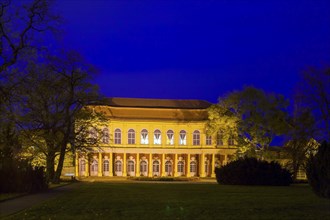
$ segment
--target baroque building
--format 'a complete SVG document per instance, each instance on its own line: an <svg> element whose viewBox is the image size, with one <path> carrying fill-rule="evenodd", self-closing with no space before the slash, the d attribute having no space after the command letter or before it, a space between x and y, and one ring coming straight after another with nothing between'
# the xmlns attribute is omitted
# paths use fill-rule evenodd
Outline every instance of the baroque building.
<svg viewBox="0 0 330 220"><path fill-rule="evenodd" d="M102 133L101 142L96 146L88 148L87 152L76 152L76 160L75 175L78 177L97 176L145 176L152 177L156 176L187 177L215 177L214 168L227 163L233 156L237 149L233 139L223 139L221 135L213 136L206 135L206 127L208 116L207 108L212 104L201 100L175 100L153 99L113 98L109 98L99 103L89 106L96 112L103 113L107 120L106 125L100 129ZM88 134L97 137L95 129Z"/></svg>

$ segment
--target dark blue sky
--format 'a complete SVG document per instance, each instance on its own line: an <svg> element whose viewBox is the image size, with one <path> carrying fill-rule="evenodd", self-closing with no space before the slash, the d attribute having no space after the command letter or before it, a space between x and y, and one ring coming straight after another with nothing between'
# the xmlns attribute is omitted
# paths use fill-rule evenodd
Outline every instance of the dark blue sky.
<svg viewBox="0 0 330 220"><path fill-rule="evenodd" d="M250 1L220 0L210 1L158 0L152 1L116 0L59 0L58 5L65 22L64 46L81 52L87 59L101 70L96 80L105 96L153 98L200 99L216 102L218 97L236 89L241 89L245 84L290 96L297 81L299 73L309 66L318 66L330 63L330 1L282 1L274 0L260 1L254 0Z"/></svg>

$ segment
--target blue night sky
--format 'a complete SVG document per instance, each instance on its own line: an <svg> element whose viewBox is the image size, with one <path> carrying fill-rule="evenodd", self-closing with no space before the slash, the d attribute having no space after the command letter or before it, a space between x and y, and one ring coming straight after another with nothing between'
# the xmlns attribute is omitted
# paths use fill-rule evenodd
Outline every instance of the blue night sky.
<svg viewBox="0 0 330 220"><path fill-rule="evenodd" d="M200 99L216 102L218 97L234 90L242 89L244 85L252 85L270 92L280 93L290 97L301 72L310 66L330 65L330 1L287 1L269 0L237 1L233 0L203 1L160 0L156 1L96 0L58 0L59 12L63 16L65 33L62 42L65 48L79 50L88 61L96 65L100 71L96 79L102 94L111 97L160 98L179 99Z"/></svg>

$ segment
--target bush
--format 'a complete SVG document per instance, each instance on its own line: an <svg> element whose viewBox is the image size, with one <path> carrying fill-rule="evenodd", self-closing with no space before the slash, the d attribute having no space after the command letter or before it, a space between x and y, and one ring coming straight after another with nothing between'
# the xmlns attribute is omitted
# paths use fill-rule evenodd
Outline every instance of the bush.
<svg viewBox="0 0 330 220"><path fill-rule="evenodd" d="M318 196L326 198L330 198L330 144L328 144L325 140L318 149L318 151L315 156L311 156L307 164L306 172L308 180L309 183L313 190Z"/></svg>
<svg viewBox="0 0 330 220"><path fill-rule="evenodd" d="M218 184L231 185L261 185L284 186L288 186L292 181L291 175L289 171L283 168L276 162L269 162L260 160L253 158L245 157L231 162L224 166L215 169L216 176Z"/></svg>
<svg viewBox="0 0 330 220"><path fill-rule="evenodd" d="M0 191L2 193L25 192L36 192L44 190L48 188L48 185L45 176L44 167L33 167L28 161L22 160L18 160L11 158L5 158L0 164L0 180L1 178Z"/></svg>

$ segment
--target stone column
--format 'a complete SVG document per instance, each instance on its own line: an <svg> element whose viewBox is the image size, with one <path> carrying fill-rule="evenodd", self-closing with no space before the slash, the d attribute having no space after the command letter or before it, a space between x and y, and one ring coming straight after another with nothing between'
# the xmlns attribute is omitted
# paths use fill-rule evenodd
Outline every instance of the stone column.
<svg viewBox="0 0 330 220"><path fill-rule="evenodd" d="M161 169L161 176L163 176L164 178L165 174L165 154L162 154L162 158Z"/></svg>
<svg viewBox="0 0 330 220"><path fill-rule="evenodd" d="M98 175L99 177L102 176L102 154L100 151L98 154Z"/></svg>
<svg viewBox="0 0 330 220"><path fill-rule="evenodd" d="M113 154L111 153L109 153L109 176L111 176L112 178L113 174Z"/></svg>
<svg viewBox="0 0 330 220"><path fill-rule="evenodd" d="M127 164L126 157L126 153L123 153L123 176L126 177L127 175Z"/></svg>
<svg viewBox="0 0 330 220"><path fill-rule="evenodd" d="M152 174L152 155L150 152L149 157L149 163L148 176L150 177L154 176Z"/></svg>
<svg viewBox="0 0 330 220"><path fill-rule="evenodd" d="M187 175L185 176L190 177L191 176L190 169L190 154L187 154Z"/></svg>
<svg viewBox="0 0 330 220"><path fill-rule="evenodd" d="M140 164L139 157L139 153L137 153L136 160L136 176L140 176Z"/></svg>
<svg viewBox="0 0 330 220"><path fill-rule="evenodd" d="M205 155L203 152L200 156L200 164L199 162L200 166L200 177L205 177Z"/></svg>
<svg viewBox="0 0 330 220"><path fill-rule="evenodd" d="M175 154L175 158L174 169L174 177L178 177L178 154Z"/></svg>
<svg viewBox="0 0 330 220"><path fill-rule="evenodd" d="M211 177L215 177L215 154L212 154L212 162L211 173Z"/></svg>
<svg viewBox="0 0 330 220"><path fill-rule="evenodd" d="M228 161L227 160L228 156L227 158L227 154L224 155L224 160L223 165L226 165Z"/></svg>
<svg viewBox="0 0 330 220"><path fill-rule="evenodd" d="M77 153L75 153L75 177L78 177L79 175L79 154Z"/></svg>
<svg viewBox="0 0 330 220"><path fill-rule="evenodd" d="M86 177L89 176L89 158L87 153L85 161L85 166L86 170L85 171L85 175Z"/></svg>

